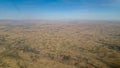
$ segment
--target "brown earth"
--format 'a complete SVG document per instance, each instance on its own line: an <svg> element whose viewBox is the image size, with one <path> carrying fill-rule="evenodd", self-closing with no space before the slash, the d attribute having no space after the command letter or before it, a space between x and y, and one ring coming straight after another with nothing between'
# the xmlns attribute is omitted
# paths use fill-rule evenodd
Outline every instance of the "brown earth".
<svg viewBox="0 0 120 68"><path fill-rule="evenodd" d="M61 21L13 21L0 21L0 68L120 68L120 22L104 21L65 21L67 22Z"/></svg>

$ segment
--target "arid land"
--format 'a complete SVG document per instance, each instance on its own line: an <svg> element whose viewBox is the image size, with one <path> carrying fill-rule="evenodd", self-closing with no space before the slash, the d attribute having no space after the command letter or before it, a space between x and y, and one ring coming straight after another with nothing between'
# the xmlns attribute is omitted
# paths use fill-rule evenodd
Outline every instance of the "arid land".
<svg viewBox="0 0 120 68"><path fill-rule="evenodd" d="M0 68L120 68L120 22L116 21L8 21L3 20L1 21L0 22Z"/></svg>

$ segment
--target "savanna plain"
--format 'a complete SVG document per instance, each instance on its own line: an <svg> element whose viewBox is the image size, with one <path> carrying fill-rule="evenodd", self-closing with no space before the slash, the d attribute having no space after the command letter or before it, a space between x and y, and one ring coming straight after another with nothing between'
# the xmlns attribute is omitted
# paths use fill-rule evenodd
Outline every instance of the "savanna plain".
<svg viewBox="0 0 120 68"><path fill-rule="evenodd" d="M0 68L120 68L120 22L118 21L27 21L5 20L1 20L0 23Z"/></svg>

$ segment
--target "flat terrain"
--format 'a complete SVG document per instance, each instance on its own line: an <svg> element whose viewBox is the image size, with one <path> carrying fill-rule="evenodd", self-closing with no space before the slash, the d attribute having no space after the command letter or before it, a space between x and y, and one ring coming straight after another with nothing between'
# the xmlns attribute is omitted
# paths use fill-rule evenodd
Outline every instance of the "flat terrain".
<svg viewBox="0 0 120 68"><path fill-rule="evenodd" d="M120 22L106 21L0 21L0 68L120 68Z"/></svg>

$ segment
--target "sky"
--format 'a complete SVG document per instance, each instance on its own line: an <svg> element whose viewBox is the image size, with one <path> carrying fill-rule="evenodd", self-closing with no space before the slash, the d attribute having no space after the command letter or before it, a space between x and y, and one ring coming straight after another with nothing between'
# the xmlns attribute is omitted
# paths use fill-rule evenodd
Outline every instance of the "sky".
<svg viewBox="0 0 120 68"><path fill-rule="evenodd" d="M13 19L18 20L34 19L37 20L35 19L42 20L40 19L55 20L120 20L120 0L0 0L0 19L10 19L15 20Z"/></svg>

